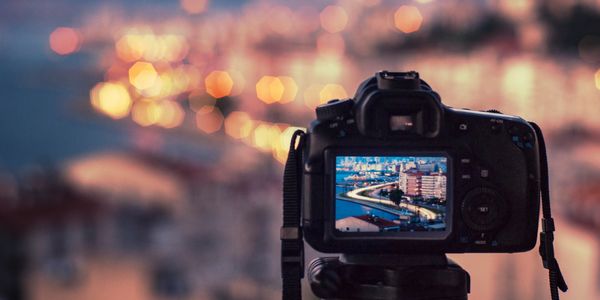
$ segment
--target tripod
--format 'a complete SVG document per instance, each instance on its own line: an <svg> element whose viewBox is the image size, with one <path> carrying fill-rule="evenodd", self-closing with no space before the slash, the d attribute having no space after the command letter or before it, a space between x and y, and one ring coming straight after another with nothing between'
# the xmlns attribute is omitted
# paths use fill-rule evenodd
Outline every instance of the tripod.
<svg viewBox="0 0 600 300"><path fill-rule="evenodd" d="M324 299L383 300L395 299L402 300L467 300L470 289L470 278L467 272L443 254L438 255L343 255L339 257L323 257L313 260L310 264L308 270L308 278L312 291L316 296Z"/></svg>

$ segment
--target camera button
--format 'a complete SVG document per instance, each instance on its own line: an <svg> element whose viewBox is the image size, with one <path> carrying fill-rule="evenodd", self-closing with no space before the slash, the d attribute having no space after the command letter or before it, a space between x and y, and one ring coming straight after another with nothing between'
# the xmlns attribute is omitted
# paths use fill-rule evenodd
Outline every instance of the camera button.
<svg viewBox="0 0 600 300"><path fill-rule="evenodd" d="M508 133L513 136L518 135L520 130L519 129L518 127L513 125L509 128L508 129Z"/></svg>
<svg viewBox="0 0 600 300"><path fill-rule="evenodd" d="M490 173L489 169L485 169L483 168L481 169L480 170L480 177L483 178L489 178L490 174Z"/></svg>
<svg viewBox="0 0 600 300"><path fill-rule="evenodd" d="M460 158L460 167L459 165L460 178L463 180L469 180L473 177L471 176L472 172L471 159L466 157L462 157L464 158Z"/></svg>
<svg viewBox="0 0 600 300"><path fill-rule="evenodd" d="M491 119L490 122L491 123L490 126L491 131L493 134L497 134L501 132L503 128L503 120L499 119Z"/></svg>

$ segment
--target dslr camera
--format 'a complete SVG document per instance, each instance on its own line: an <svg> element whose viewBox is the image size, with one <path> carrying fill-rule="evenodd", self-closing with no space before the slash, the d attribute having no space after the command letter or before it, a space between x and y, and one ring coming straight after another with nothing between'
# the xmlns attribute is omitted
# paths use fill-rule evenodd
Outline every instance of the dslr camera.
<svg viewBox="0 0 600 300"><path fill-rule="evenodd" d="M329 253L407 253L516 252L531 250L536 242L539 213L540 172L537 136L531 125L520 117L505 115L495 111L484 112L452 108L443 104L439 95L415 72L392 72L382 71L362 83L353 99L333 100L316 108L317 119L312 122L306 136L302 176L303 198L302 225L305 239L314 249Z"/></svg>
<svg viewBox="0 0 600 300"><path fill-rule="evenodd" d="M310 125L308 132L296 131L293 135L283 181L283 226L281 232L281 265L283 300L301 300L301 279L304 275L304 239L317 251L328 253L342 253L341 257L321 257L313 260L308 267L308 280L315 296L327 299L342 299L467 300L470 289L469 273L446 257L445 253L484 252L519 252L531 250L536 243L541 200L543 214L539 251L545 268L549 270L551 299L559 300L558 290L565 292L568 288L555 258L553 244L555 227L551 214L546 149L541 129L535 123L494 110L480 111L453 108L443 104L439 95L415 72L381 72L361 83L353 99L335 99L316 108L316 119Z"/></svg>

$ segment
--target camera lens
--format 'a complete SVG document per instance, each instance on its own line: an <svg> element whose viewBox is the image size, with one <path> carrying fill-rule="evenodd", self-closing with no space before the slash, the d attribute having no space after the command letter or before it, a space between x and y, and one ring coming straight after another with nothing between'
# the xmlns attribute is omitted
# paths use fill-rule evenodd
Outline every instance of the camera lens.
<svg viewBox="0 0 600 300"><path fill-rule="evenodd" d="M487 188L478 188L468 193L463 200L461 210L463 219L466 225L472 229L478 231L489 231L499 228L504 223L506 216L506 205L504 200L498 193L491 189Z"/></svg>

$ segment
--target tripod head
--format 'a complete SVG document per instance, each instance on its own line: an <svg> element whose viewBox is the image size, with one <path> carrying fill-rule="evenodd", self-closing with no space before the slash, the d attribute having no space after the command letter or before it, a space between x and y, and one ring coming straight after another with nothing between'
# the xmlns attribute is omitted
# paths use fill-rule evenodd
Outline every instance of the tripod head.
<svg viewBox="0 0 600 300"><path fill-rule="evenodd" d="M318 297L325 299L340 299L385 300L389 299L416 300L466 300L470 291L470 278L467 272L444 255L343 255L339 257L323 257L313 260L308 267L308 280L314 294Z"/></svg>

